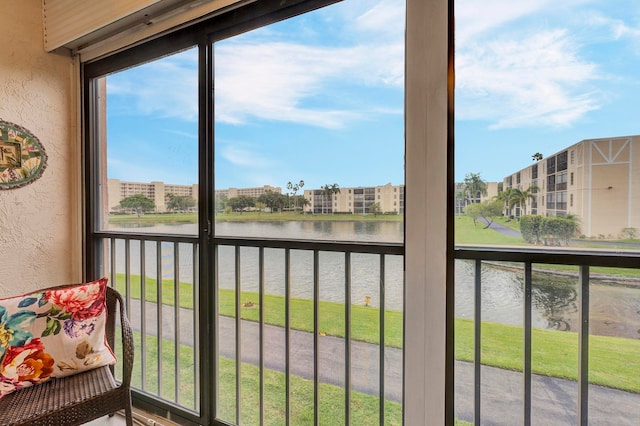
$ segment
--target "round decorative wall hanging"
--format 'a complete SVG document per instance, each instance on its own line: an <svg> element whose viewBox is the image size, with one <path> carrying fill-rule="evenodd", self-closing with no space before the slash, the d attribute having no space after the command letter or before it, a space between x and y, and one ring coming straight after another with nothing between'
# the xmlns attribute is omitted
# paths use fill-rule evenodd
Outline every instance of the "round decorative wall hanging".
<svg viewBox="0 0 640 426"><path fill-rule="evenodd" d="M46 166L47 156L44 148L36 136L26 129L22 127L12 123L0 120L0 190L18 188L27 185L39 178L42 174Z"/></svg>

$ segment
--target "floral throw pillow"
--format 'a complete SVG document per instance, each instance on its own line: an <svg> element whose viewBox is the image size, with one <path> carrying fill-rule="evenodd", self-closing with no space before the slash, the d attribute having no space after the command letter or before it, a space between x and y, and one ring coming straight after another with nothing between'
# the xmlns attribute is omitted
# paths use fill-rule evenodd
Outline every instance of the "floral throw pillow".
<svg viewBox="0 0 640 426"><path fill-rule="evenodd" d="M105 338L106 315L106 291L107 279L103 278L93 282L37 292L16 297L0 299L0 398L16 390L41 383L56 377L63 377L114 363L116 359Z"/></svg>

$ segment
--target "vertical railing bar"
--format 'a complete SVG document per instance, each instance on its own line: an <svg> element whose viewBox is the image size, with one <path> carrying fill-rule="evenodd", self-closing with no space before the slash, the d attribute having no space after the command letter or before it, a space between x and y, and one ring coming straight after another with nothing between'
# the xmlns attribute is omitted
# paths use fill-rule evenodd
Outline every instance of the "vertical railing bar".
<svg viewBox="0 0 640 426"><path fill-rule="evenodd" d="M290 426L290 390L291 392L290 383L290 306L291 286L290 249L286 247L285 252L285 406L285 426Z"/></svg>
<svg viewBox="0 0 640 426"><path fill-rule="evenodd" d="M241 262L240 258L241 252L241 248L239 245L235 247L235 321L236 325L235 332L236 342L235 340L236 371L236 424L242 424L241 419L241 278L240 274Z"/></svg>
<svg viewBox="0 0 640 426"><path fill-rule="evenodd" d="M351 305L352 301L351 294L351 252L345 252L345 425L350 425L351 423L350 409L351 387Z"/></svg>
<svg viewBox="0 0 640 426"><path fill-rule="evenodd" d="M192 319L194 325L192 337L194 346L193 356L194 366L193 370L195 379L194 382L194 409L200 406L200 378L198 377L200 369L200 348L198 335L200 335L199 321L198 321L200 310L200 303L198 295L200 282L199 281L199 248L197 242L192 245L192 261L193 269L192 273L193 277L192 284L192 298L193 302Z"/></svg>
<svg viewBox="0 0 640 426"><path fill-rule="evenodd" d="M111 278L110 276L112 286L117 289L116 265L116 248L117 238L110 238L110 255L111 261L110 268L110 272Z"/></svg>
<svg viewBox="0 0 640 426"><path fill-rule="evenodd" d="M318 426L320 424L319 397L319 283L320 279L319 270L319 251L314 249L314 284L314 355L314 425Z"/></svg>
<svg viewBox="0 0 640 426"><path fill-rule="evenodd" d="M259 307L259 365L260 373L259 384L260 400L259 404L260 422L260 426L264 425L264 284L264 247L259 247L259 299L258 303Z"/></svg>
<svg viewBox="0 0 640 426"><path fill-rule="evenodd" d="M146 329L146 257L146 241L142 240L140 242L140 276L141 274L140 283L140 293L141 331L141 378L142 388L146 391L146 371L147 357L146 342L147 338Z"/></svg>
<svg viewBox="0 0 640 426"><path fill-rule="evenodd" d="M531 426L531 376L532 370L531 371L532 334L532 266L531 262L525 262L524 289L524 317L523 321L524 325L524 363L523 367L524 377L524 396L523 394L524 426Z"/></svg>
<svg viewBox="0 0 640 426"><path fill-rule="evenodd" d="M130 240L126 238L125 243L125 307L127 312L131 312L131 308L130 304L131 298L131 273L130 250Z"/></svg>
<svg viewBox="0 0 640 426"><path fill-rule="evenodd" d="M215 395L216 401L216 412L214 412L212 417L217 417L219 413L220 391L219 368L220 360L220 335L219 312L219 305L220 301L219 294L219 277L220 273L219 266L219 252L220 248L218 244L213 245L214 267L213 269L214 273L213 279L214 283L214 306L215 322L214 326L215 332L215 340L213 347L214 352L213 373L214 373L212 377L214 382L212 387L213 395Z"/></svg>
<svg viewBox="0 0 640 426"><path fill-rule="evenodd" d="M385 265L385 254L380 254L380 293L379 316L380 329L379 342L379 425L385 425L385 301L385 280L386 276Z"/></svg>
<svg viewBox="0 0 640 426"><path fill-rule="evenodd" d="M176 381L175 384L175 400L178 404L180 401L181 376L180 365L180 344L181 340L180 317L181 306L180 305L180 255L179 244L178 242L174 242L174 292L174 327L175 331L174 352L174 369Z"/></svg>
<svg viewBox="0 0 640 426"><path fill-rule="evenodd" d="M156 245L156 305L157 327L157 363L158 385L158 395L162 397L162 392L163 376L162 372L163 362L163 351L162 338L163 334L162 319L163 315L162 290L162 242L157 240Z"/></svg>
<svg viewBox="0 0 640 426"><path fill-rule="evenodd" d="M578 424L582 426L588 425L589 370L588 366L589 346L589 312L590 308L589 289L589 275L590 273L588 265L580 265L579 275L580 287L580 318L579 341L579 360L578 405Z"/></svg>
<svg viewBox="0 0 640 426"><path fill-rule="evenodd" d="M481 339L481 273L482 261L478 258L475 262L474 317L474 419L473 423L476 425L481 425Z"/></svg>

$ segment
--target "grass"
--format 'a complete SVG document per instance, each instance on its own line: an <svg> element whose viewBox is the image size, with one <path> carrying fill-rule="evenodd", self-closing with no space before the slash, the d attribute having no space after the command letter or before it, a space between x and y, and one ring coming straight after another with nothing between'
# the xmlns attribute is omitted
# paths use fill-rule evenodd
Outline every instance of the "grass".
<svg viewBox="0 0 640 426"><path fill-rule="evenodd" d="M142 224L151 226L155 224L182 224L197 223L198 218L197 213L168 213L166 214L145 214L138 216L134 214L130 215L110 215L108 220L110 224Z"/></svg>
<svg viewBox="0 0 640 426"><path fill-rule="evenodd" d="M479 222L475 226L471 217L463 216L455 216L455 244L468 245L505 245L512 246L516 245L520 246L527 245L520 237L512 237L506 236L490 228L485 229L485 225Z"/></svg>
<svg viewBox="0 0 640 426"><path fill-rule="evenodd" d="M240 213L235 212L231 213L220 213L215 215L215 222L253 222L310 221L404 221L404 215L369 215L335 214L304 214L287 212L281 213L249 212ZM126 225L135 224L140 225L167 224L182 224L197 223L198 219L198 213L163 213L159 214L146 214L139 216L134 214L130 215L109 215L109 223L115 225Z"/></svg>
<svg viewBox="0 0 640 426"><path fill-rule="evenodd" d="M162 388L158 390L158 339L153 336L146 336L145 342L146 352L146 367L145 382L142 383L141 359L141 334L135 331L134 335L137 360L134 367L132 385L149 393L192 410L197 410L194 399L196 386L195 360L193 348L185 345L179 345L180 367L180 386L177 400L176 395L175 346L173 341L162 339ZM265 368L264 373L264 419L266 425L280 425L285 423L286 403L285 374ZM218 395L217 418L232 423L239 423L235 417L236 393L236 361L220 357L218 361ZM254 365L241 363L241 416L242 424L259 424L259 387L260 369ZM314 425L314 414L313 381L307 380L291 375L290 403L291 409L291 424L302 425ZM319 411L321 424L344 424L345 391L342 387L326 384L319 384ZM350 398L352 424L365 425L377 425L379 414L379 399L375 396L353 391ZM385 405L385 425L402 425L402 404L386 400Z"/></svg>
<svg viewBox="0 0 640 426"><path fill-rule="evenodd" d="M351 305L351 327L352 339L377 344L380 336L379 318L380 312L377 308L355 305ZM333 302L319 301L319 324L320 332L332 336L345 337L345 309L344 304ZM306 299L290 298L290 324L292 329L313 332L313 301ZM385 345L398 348L402 347L403 331L403 316L401 311L386 310L385 315ZM285 327L285 296L264 295L264 311L265 323ZM235 291L222 289L218 293L218 308L221 316L235 317ZM180 307L193 310L193 284L181 282L180 287ZM162 280L162 300L165 305L175 305L173 280ZM147 277L145 287L146 301L157 302L157 279ZM259 321L259 309L255 306L241 308L241 319ZM140 299L141 289L139 284L140 276L131 276L130 294L133 299ZM124 274L116 274L116 287L121 293L126 294ZM241 301L258 302L258 294L251 292L241 292Z"/></svg>
<svg viewBox="0 0 640 426"><path fill-rule="evenodd" d="M640 383L637 379L640 375L640 340L600 336L590 336L590 383L640 393ZM576 333L533 328L533 373L573 380L577 380L577 366L578 342ZM521 372L523 359L522 346L522 327L482 322L482 364ZM379 343L379 310L371 307L352 306L352 339L375 344ZM344 338L344 304L330 302L320 302L320 333ZM456 318L456 360L473 361L473 321ZM291 318L291 328L313 333L313 304L310 300L293 298L290 300ZM385 311L385 346L402 348L402 313L397 311ZM265 295L264 314L266 323L284 327L284 296ZM219 290L219 315L235 317L235 293L230 290ZM181 283L180 289L182 306L191 309L192 295L192 284ZM242 319L258 321L259 309L255 306L241 309ZM153 279L147 278L147 301L156 301L157 287ZM173 283L163 281L164 303L173 303ZM256 293L242 292L241 301L258 301ZM140 298L140 286L131 285L132 298ZM124 292L124 276L117 276L117 288Z"/></svg>
<svg viewBox="0 0 640 426"><path fill-rule="evenodd" d="M589 382L595 384L636 393L640 393L640 356L640 340L614 337L591 335L589 339ZM532 328L532 373L572 380L578 380L578 333ZM523 327L482 322L481 364L522 372L523 352ZM455 319L455 358L464 361L473 361L473 320Z"/></svg>

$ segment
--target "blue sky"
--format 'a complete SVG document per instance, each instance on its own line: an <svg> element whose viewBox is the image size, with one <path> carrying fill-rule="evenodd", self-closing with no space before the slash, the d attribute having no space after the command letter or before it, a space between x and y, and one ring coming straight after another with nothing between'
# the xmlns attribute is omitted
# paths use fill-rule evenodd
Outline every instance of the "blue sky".
<svg viewBox="0 0 640 426"><path fill-rule="evenodd" d="M341 187L403 183L403 138L404 0L348 0L330 7L217 43L215 48L216 187L286 186L287 181L305 180L305 189L317 188L327 183L338 183ZM640 1L566 0L562 2L546 0L457 0L456 5L456 181L461 181L468 172L480 173L487 181L499 181L506 175L532 163L531 157L536 151L549 155L583 139L640 133L635 106L640 98L640 82L633 71L640 69ZM197 54L193 49L108 77L108 177L145 182L155 180L183 184L197 181Z"/></svg>

